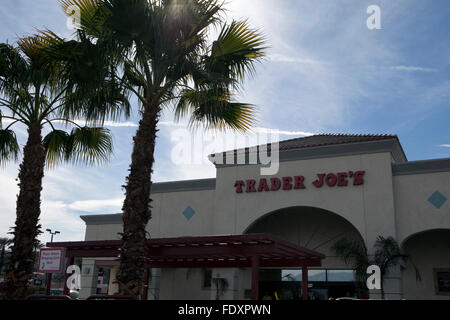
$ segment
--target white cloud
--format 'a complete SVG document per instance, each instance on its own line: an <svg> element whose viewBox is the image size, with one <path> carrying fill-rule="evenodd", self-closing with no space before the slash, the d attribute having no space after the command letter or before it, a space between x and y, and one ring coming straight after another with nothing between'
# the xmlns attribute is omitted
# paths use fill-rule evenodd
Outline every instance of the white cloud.
<svg viewBox="0 0 450 320"><path fill-rule="evenodd" d="M42 225L42 230L44 233L40 235L39 239L44 242L50 241L50 235L45 230L49 228L53 231L60 231L61 233L54 236L54 241L60 242L61 241L82 241L84 238L84 233L85 225L78 215L71 212L66 204L60 201L43 201L41 207L40 225Z"/></svg>
<svg viewBox="0 0 450 320"><path fill-rule="evenodd" d="M415 66L404 66L401 65L397 66L393 66L389 68L393 70L403 71L422 72L438 72L438 70L437 69L427 68Z"/></svg>
<svg viewBox="0 0 450 320"><path fill-rule="evenodd" d="M272 54L268 56L269 61L280 62L293 63L302 64L317 65L321 65L328 64L327 62L306 58L302 58L294 56L293 57L282 54Z"/></svg>
<svg viewBox="0 0 450 320"><path fill-rule="evenodd" d="M56 240L82 240L84 236L84 224L77 214L71 213L67 205L61 201L51 201L43 199L41 206L40 224L42 225L42 231L48 228L62 232ZM16 214L16 197L19 192L15 175L17 168L14 164L8 164L5 170L1 169L0 174L0 237L12 237L8 234L10 228L14 226ZM39 235L39 239L44 242L51 240L46 233Z"/></svg>
<svg viewBox="0 0 450 320"><path fill-rule="evenodd" d="M105 121L104 124L104 126L109 127L138 127L138 124L133 122L127 121L129 122L119 122Z"/></svg>
<svg viewBox="0 0 450 320"><path fill-rule="evenodd" d="M450 144L442 144L444 145L440 145L440 147L450 148Z"/></svg>
<svg viewBox="0 0 450 320"><path fill-rule="evenodd" d="M138 124L130 121L124 121L120 122L112 121L104 121L103 124L104 127L138 127ZM80 126L84 126L86 125L86 121L82 120L77 120L73 122L77 124ZM62 123L64 121L57 121L55 122L60 122Z"/></svg>
<svg viewBox="0 0 450 320"><path fill-rule="evenodd" d="M281 135L292 136L301 136L303 137L315 135L314 133L301 131L291 131L274 129L262 128L256 128L252 131L254 131L258 133L269 133Z"/></svg>
<svg viewBox="0 0 450 320"><path fill-rule="evenodd" d="M124 199L122 198L118 198L114 199L94 200L89 200L75 201L67 206L72 210L87 212L92 213L103 213L120 212Z"/></svg>

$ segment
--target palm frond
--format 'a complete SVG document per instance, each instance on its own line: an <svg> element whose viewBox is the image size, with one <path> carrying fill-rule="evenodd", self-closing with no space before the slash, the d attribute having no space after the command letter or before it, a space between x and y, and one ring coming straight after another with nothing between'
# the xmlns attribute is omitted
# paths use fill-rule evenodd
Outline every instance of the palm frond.
<svg viewBox="0 0 450 320"><path fill-rule="evenodd" d="M366 281L367 273L366 274L367 268L370 264L369 258L366 247L363 242L356 240L352 239L342 238L335 243L332 248L336 253L339 256L343 258L345 263L348 264L353 261L353 268L355 269L355 273L357 281L362 282Z"/></svg>
<svg viewBox="0 0 450 320"><path fill-rule="evenodd" d="M60 0L60 3L64 11L69 17L75 19L73 20L79 19L79 21L74 21L79 25L75 25L75 27L79 28L86 32L90 36L98 37L102 32L104 23L109 14L107 8L102 1L98 0ZM79 13L79 17L75 16Z"/></svg>
<svg viewBox="0 0 450 320"><path fill-rule="evenodd" d="M20 150L15 133L11 130L1 129L0 127L0 164L3 165L8 161L17 161L18 155Z"/></svg>
<svg viewBox="0 0 450 320"><path fill-rule="evenodd" d="M242 80L248 73L253 74L256 62L265 56L264 50L267 48L264 46L266 41L263 35L257 31L250 29L247 21L232 21L231 25L224 25L217 40L213 43L209 60L211 71L229 75L230 77Z"/></svg>
<svg viewBox="0 0 450 320"><path fill-rule="evenodd" d="M62 107L58 110L58 115L68 119L81 118L101 123L107 118L116 120L123 116L128 117L130 113L130 107L127 93L121 83L115 79L116 67L114 60L104 46L85 37L81 31L79 40L65 41L50 31L41 33L42 41L49 59L59 61L65 66L59 75L60 81L65 86L65 94Z"/></svg>
<svg viewBox="0 0 450 320"><path fill-rule="evenodd" d="M107 162L113 150L112 137L108 129L100 127L85 127L81 128L77 128L73 129L68 139L66 146L66 161L70 161L76 164L81 163L89 165L100 164Z"/></svg>
<svg viewBox="0 0 450 320"><path fill-rule="evenodd" d="M24 58L20 53L19 49L16 48L8 44L0 43L0 91L9 96L14 95L15 90L20 86L27 87L29 83L29 67L27 62Z"/></svg>
<svg viewBox="0 0 450 320"><path fill-rule="evenodd" d="M62 130L53 130L45 136L43 140L43 144L45 148L46 154L46 160L47 166L51 168L56 166L65 161L67 157L67 153L66 149L68 145L69 141L69 134Z"/></svg>
<svg viewBox="0 0 450 320"><path fill-rule="evenodd" d="M232 101L230 94L226 91L214 89L197 90L191 89L186 89L182 91L181 97L175 109L175 118L177 121L186 116L190 116L190 125L194 127L204 124L205 128L213 128L222 130L228 128L245 131L250 129L254 122L254 106L249 104L236 102Z"/></svg>
<svg viewBox="0 0 450 320"><path fill-rule="evenodd" d="M47 135L43 140L43 144L46 150L47 163L48 167L54 167L63 162L70 162L76 164L86 164L91 165L105 163L108 159L112 152L112 138L108 129L97 127L84 127L73 129L70 134L62 130L54 130Z"/></svg>
<svg viewBox="0 0 450 320"><path fill-rule="evenodd" d="M394 238L390 237L386 238L379 236L374 244L375 252L374 260L377 265L383 270L388 270L392 266L396 264L400 260L402 260L403 256L400 251L399 246Z"/></svg>

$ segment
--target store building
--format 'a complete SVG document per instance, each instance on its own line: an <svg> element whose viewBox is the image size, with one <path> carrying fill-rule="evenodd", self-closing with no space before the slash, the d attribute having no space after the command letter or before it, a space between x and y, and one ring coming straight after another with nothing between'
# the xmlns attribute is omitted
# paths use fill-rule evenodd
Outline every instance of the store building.
<svg viewBox="0 0 450 320"><path fill-rule="evenodd" d="M343 237L362 241L371 254L377 237L394 237L404 252L410 256L420 273L422 281L417 281L414 268L408 263L393 268L385 278L385 290L387 299L450 299L450 183L450 159L443 159L409 162L396 135L318 135L309 137L280 142L279 147L280 171L274 176L261 176L261 164L216 164L217 174L215 179L162 183L154 184L152 190L152 219L148 226L148 231L152 238L200 237L204 236L269 234L298 246L323 254L320 266L310 267L308 273L309 286L308 293L310 298L328 299L354 294L356 290L352 268L336 255L332 247L336 241ZM180 268L152 268L149 277L148 299L250 299L252 280L251 269L243 267L227 268L190 268L180 263ZM118 268L115 259L90 257L83 259L81 298L99 292L112 294L118 289L113 281ZM296 298L302 278L301 268L278 266L260 269L259 274L259 298L276 293L283 298ZM85 241L118 240L122 227L121 214L81 216L86 223ZM379 298L379 292L375 290L369 292L372 298ZM98 270L102 273L101 283L97 284ZM210 279L220 278L222 282Z"/></svg>

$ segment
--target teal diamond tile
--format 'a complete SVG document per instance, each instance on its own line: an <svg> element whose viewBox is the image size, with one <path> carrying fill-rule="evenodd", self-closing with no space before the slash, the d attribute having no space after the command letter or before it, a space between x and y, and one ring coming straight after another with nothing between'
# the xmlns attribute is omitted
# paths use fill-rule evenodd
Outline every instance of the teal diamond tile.
<svg viewBox="0 0 450 320"><path fill-rule="evenodd" d="M183 215L188 221L192 219L192 218L195 214L196 213L194 209L190 206L189 206L183 211Z"/></svg>
<svg viewBox="0 0 450 320"><path fill-rule="evenodd" d="M448 199L441 193L438 191L436 191L428 200L432 205L438 209L439 209L446 203Z"/></svg>

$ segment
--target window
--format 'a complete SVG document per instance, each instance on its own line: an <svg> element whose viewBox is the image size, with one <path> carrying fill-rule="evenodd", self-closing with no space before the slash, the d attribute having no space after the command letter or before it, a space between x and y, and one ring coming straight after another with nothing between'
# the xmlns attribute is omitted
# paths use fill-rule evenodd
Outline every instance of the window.
<svg viewBox="0 0 450 320"><path fill-rule="evenodd" d="M302 271L300 270L295 270L291 269L293 270L282 270L282 281L285 282L301 282L302 280ZM312 270L308 270L308 281L311 282L326 282L326 270L320 269L310 269Z"/></svg>
<svg viewBox="0 0 450 320"><path fill-rule="evenodd" d="M326 270L318 270L310 269L312 270L308 270L308 281L311 282L326 282L327 280Z"/></svg>
<svg viewBox="0 0 450 320"><path fill-rule="evenodd" d="M282 281L287 282L301 282L302 280L302 271L300 270L282 270L281 277Z"/></svg>
<svg viewBox="0 0 450 320"><path fill-rule="evenodd" d="M434 273L435 289L437 295L450 295L450 269L434 269Z"/></svg>
<svg viewBox="0 0 450 320"><path fill-rule="evenodd" d="M355 274L353 270L327 270L327 280L330 282L352 282L356 281L355 278Z"/></svg>

